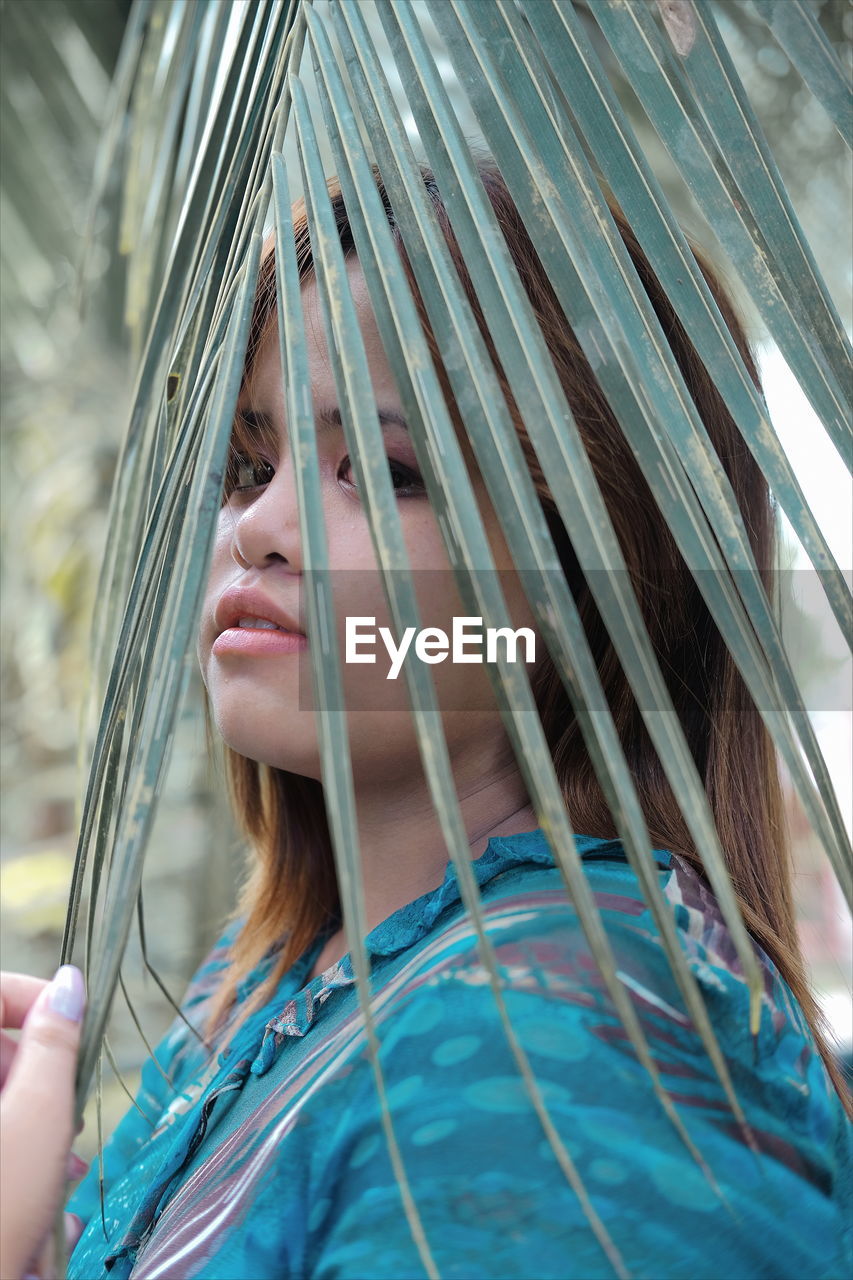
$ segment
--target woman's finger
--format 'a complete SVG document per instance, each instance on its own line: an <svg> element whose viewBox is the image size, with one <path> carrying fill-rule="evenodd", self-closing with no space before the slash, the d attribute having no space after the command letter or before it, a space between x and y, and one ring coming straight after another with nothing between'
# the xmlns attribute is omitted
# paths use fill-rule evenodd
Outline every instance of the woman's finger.
<svg viewBox="0 0 853 1280"><path fill-rule="evenodd" d="M30 975L6 971L1 971L0 976L0 1027L18 1029L22 1027L25 1018L40 994L48 985L47 981Z"/></svg>
<svg viewBox="0 0 853 1280"><path fill-rule="evenodd" d="M55 1259L55 1241L52 1231L41 1248L37 1259L31 1260L28 1269L20 1280L57 1280L57 1269ZM70 1258L82 1233L84 1224L82 1219L76 1214L65 1212L64 1218L65 1257Z"/></svg>
<svg viewBox="0 0 853 1280"><path fill-rule="evenodd" d="M0 1099L2 1142L0 1146L0 1275L18 1276L47 1239L55 1213L61 1202L74 1126L74 1084L84 1002L83 975L73 966L63 966L37 997L24 1020L21 1036Z"/></svg>
<svg viewBox="0 0 853 1280"><path fill-rule="evenodd" d="M0 1031L0 1090L5 1084L17 1047L17 1040L5 1032Z"/></svg>

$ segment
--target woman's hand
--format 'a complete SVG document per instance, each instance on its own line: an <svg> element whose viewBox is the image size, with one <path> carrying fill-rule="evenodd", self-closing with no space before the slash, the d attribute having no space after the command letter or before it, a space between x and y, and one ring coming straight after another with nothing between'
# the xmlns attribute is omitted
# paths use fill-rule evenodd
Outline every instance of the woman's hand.
<svg viewBox="0 0 853 1280"><path fill-rule="evenodd" d="M69 1179L80 1177L86 1166L70 1151L74 1133L74 1088L77 1057L85 999L82 973L73 966L62 966L51 982L17 973L0 973L0 1160L0 1276L5 1280L16 1280L29 1273L45 1274L50 1250L52 1225ZM23 1030L17 1041L7 1034L7 1028Z"/></svg>

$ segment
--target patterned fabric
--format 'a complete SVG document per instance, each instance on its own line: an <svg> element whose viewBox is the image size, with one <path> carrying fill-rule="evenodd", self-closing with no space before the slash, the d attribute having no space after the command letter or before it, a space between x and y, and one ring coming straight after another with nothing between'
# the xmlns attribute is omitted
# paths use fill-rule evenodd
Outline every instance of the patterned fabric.
<svg viewBox="0 0 853 1280"><path fill-rule="evenodd" d="M626 1271L634 1277L830 1278L851 1276L853 1134L791 991L759 948L764 984L760 1033L754 1043L748 1032L748 990L714 898L677 856L655 851L656 872L751 1129L754 1151L735 1120L674 981L656 927L619 843L580 836L575 839L618 966L664 1084L711 1177L701 1168L658 1101L605 989L541 827L532 832L491 841L475 868L509 1019L534 1068L544 1106ZM142 1074L137 1110L130 1110L105 1150L105 1240L95 1166L68 1205L88 1222L69 1265L70 1280L190 1280L286 1280L403 1280L428 1274L412 1236L385 1139L348 955L313 981L305 981L324 941L321 937L281 982L272 1000L247 1020L228 1051L212 1057L177 1019ZM437 1271L446 1279L611 1277L615 1269L557 1161L517 1070L459 893L455 872L449 865L442 886L396 912L369 935L380 1059L406 1176ZM193 980L182 1008L200 1027L233 935L226 933ZM270 969L270 956L241 984L241 1002Z"/></svg>

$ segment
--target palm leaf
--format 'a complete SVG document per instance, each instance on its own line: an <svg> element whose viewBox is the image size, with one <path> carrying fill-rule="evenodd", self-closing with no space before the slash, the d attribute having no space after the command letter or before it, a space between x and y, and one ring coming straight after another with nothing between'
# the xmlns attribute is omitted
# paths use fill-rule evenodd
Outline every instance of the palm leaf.
<svg viewBox="0 0 853 1280"><path fill-rule="evenodd" d="M433 317L437 334L451 335L467 321L459 340L472 367L476 366L478 399L469 429L475 439L477 417L501 416L494 436L487 438L477 457L491 490L493 504L498 511L521 505L511 486L523 487L527 510L517 524L508 526L505 533L517 564L528 566L524 574L535 586L530 598L551 648L560 652L561 664L602 782L614 799L614 810L630 813L632 821L626 824L626 838L662 929L673 928L653 875L649 875L650 846L633 785L625 770L610 778L620 754L614 728L576 610L559 571L559 563L520 454L513 429L505 413L492 370L461 290L454 281L437 227L430 228L429 245L434 267L418 279L429 309L431 286L440 266L444 269L443 286L451 296L449 304ZM392 149L378 151L416 273L419 259L418 226L409 217L406 202L420 202L421 228L429 228L431 217L413 155L409 154L405 192L398 201L392 171L392 153L403 158L407 149L404 133L392 101L383 92L383 75L377 60L370 59L359 77L350 59L346 59L363 110L369 91L377 96L379 109L370 117L371 135L377 146L382 128L394 129ZM424 471L429 475L431 457L446 463L433 499L441 520L442 507L457 514L449 527L461 524L460 514L472 510L471 492L463 473L450 470L445 461L456 452L456 440L446 414L442 415L442 436L423 457ZM524 403L531 404L531 420L538 414L566 423L570 413L541 348L531 353L524 370L536 368L552 399L537 410L528 388ZM425 350L419 359L409 358L419 376L411 388L413 409L408 409L410 420L416 424L428 414L442 411L438 387L426 385L423 367L430 367ZM578 441L564 480L571 498L566 507L581 509L597 489ZM593 510L586 529L578 535L577 546L583 546L609 529L609 520L602 501ZM528 319L528 325L513 337L522 343L538 330L530 322L526 297L517 284L511 294L510 314ZM475 583L484 577L484 566L491 566L481 527L477 528L476 551L467 555ZM688 1002L700 1022L708 1021L686 968L676 961ZM411 353L419 350L415 327L396 335L396 348ZM481 192L476 214L479 227L489 227L489 213ZM369 186L363 182L356 201L348 200L348 208L359 208L368 198ZM414 74L415 65L423 69L429 54L420 47L408 69ZM544 764L530 773L531 795L546 772ZM456 396L470 398L468 376L457 381ZM478 598L468 606L483 617L492 605ZM726 1080L725 1066L710 1035L707 1044ZM471 596L464 571L458 574L460 593ZM327 99L338 107L345 101L341 82L338 92ZM359 244L360 261L370 261L373 249ZM361 25L358 10L348 9L347 22ZM343 174L351 161L341 149L339 169ZM615 537L612 533L606 551L615 558ZM334 63L326 59L326 74L334 77ZM381 278L390 278L390 262L384 263ZM573 842L567 841L567 856L576 858ZM375 298L373 307L381 315L382 297ZM373 230L373 221L368 221L362 236ZM342 140L346 138L341 120L337 121ZM460 139L459 156L468 153ZM550 546L550 554L543 558L541 548ZM557 619L568 624L560 634ZM462 239L461 224L456 220L457 233ZM394 335L385 343L391 348ZM488 625L506 625L502 620ZM464 188L464 175L458 177Z"/></svg>
<svg viewBox="0 0 853 1280"><path fill-rule="evenodd" d="M604 0L595 9L596 18L661 138L689 186L700 195L703 211L748 289L769 330L843 458L848 459L851 439L850 390L850 344L828 295L740 81L730 63L706 5L700 1L691 5L690 49L676 60L676 51L653 22L648 5ZM650 64L657 74L646 74Z"/></svg>
<svg viewBox="0 0 853 1280"><path fill-rule="evenodd" d="M697 292L681 306L680 316L690 339L715 381L735 419L747 427L745 438L795 532L819 574L834 614L850 644L852 629L850 592L768 419L766 407L758 395L679 226L624 114L589 38L570 7L545 4L528 7L525 16L538 41L538 50L527 44L523 51L538 86L545 87L548 79L539 68L546 67L557 97L552 109L562 129L570 130L569 118L576 120L576 129L592 148L604 177L630 221L647 255L655 261L659 279L670 297L682 296L687 279ZM556 65L545 61L548 48L559 48L562 77L572 85L571 105L560 90ZM519 20L512 9L501 2L500 10L520 46Z"/></svg>
<svg viewBox="0 0 853 1280"><path fill-rule="evenodd" d="M845 72L838 57L818 23L814 10L802 0L754 0L754 6L790 58L814 96L824 107L848 147L853 147L853 108L851 104L849 77Z"/></svg>
<svg viewBox="0 0 853 1280"><path fill-rule="evenodd" d="M744 437L816 566L835 616L850 639L850 594L669 207L570 0L317 3L252 0L243 9L163 0L136 0L118 72L95 185L98 199L117 165L124 175L120 229L129 264L126 316L138 359L132 411L116 481L100 587L89 773L62 957L73 954L84 887L90 887L85 934L89 1007L77 1089L81 1100L99 1066L103 1037L142 880L144 857L202 595L244 356L266 211L271 200L277 251L279 328L305 560L312 668L326 803L344 914L386 1138L411 1229L427 1274L438 1274L405 1174L385 1093L367 958L352 775L333 612L290 205L302 186L340 409L395 627L421 627L356 313L326 195L324 155L339 174L366 283L457 584L468 611L493 628L510 623L467 472L372 177L377 159L474 453L544 639L561 673L592 761L691 1015L738 1122L751 1140L731 1079L654 873L648 831L600 681L489 357L447 252L402 120L403 97L440 188L505 371L578 557L730 929L751 989L751 1032L760 1015L760 978L705 794L652 648L595 475L465 142L466 130L436 68L435 41L449 57L573 327L787 767L849 899L851 855L834 791L759 578L734 496L608 213L596 174L610 183ZM661 27L650 4L599 0L592 13L840 452L849 447L849 344L706 1L681 6L682 27ZM524 669L501 658L489 675L519 766L614 1006L669 1118L714 1186L713 1177L664 1089L588 886ZM546 1136L617 1275L628 1273L552 1121L532 1068L510 1024L473 871L430 672L418 663L404 668L424 771L509 1046ZM840 124L842 74L807 13L761 9ZM388 87L376 17L406 94Z"/></svg>
<svg viewBox="0 0 853 1280"><path fill-rule="evenodd" d="M522 120L510 79L512 50L496 30L496 9L460 1L435 6L434 19L444 34L461 81L467 85L485 133L498 160L506 159L505 176L566 312L593 367L602 350L609 352L598 377L637 452L644 474L694 574L708 606L776 740L816 829L820 832L848 898L853 903L853 883L844 864L848 840L829 776L793 677L754 564L736 501L678 372L667 343L616 232L608 223L600 195L594 207L595 183L579 148L569 153L565 135L552 128L542 106L529 93ZM720 852L705 862L708 873L747 966L748 941L736 922L737 910L727 891ZM789 728L774 682L780 684L829 814L826 819ZM661 678L651 698L639 700L655 717L668 703ZM570 192L552 176L568 177L574 168L584 186L577 191L585 203L570 202ZM647 332L635 327L620 275L631 290ZM585 230L596 225L602 229L587 254ZM689 488L697 489L708 523L690 501ZM699 801L696 787L682 808L688 818ZM542 207L557 210L538 236ZM613 301L619 294L622 335L613 321ZM667 397L658 370L662 365L675 393ZM457 14L471 22L476 38L467 38ZM604 246L608 238L619 275L610 267ZM749 617L739 608L738 591L751 606ZM588 300L593 312L583 305L582 292L591 278ZM485 76L474 75L473 48ZM689 472L679 464L686 454L692 463ZM611 637L618 648L619 632L611 625ZM512 160L527 168L527 175L510 165ZM658 436L662 423L672 443ZM753 627L764 647L763 656L753 634ZM533 441L538 415L532 415ZM681 500L671 504L673 489ZM596 591L597 574L589 584Z"/></svg>

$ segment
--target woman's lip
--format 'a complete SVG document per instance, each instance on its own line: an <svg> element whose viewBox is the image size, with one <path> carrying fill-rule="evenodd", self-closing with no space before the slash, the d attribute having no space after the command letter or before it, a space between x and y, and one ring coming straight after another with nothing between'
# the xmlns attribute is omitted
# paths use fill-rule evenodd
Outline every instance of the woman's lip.
<svg viewBox="0 0 853 1280"><path fill-rule="evenodd" d="M218 635L212 646L211 654L219 656L229 653L256 656L281 654L298 652L308 647L307 637L300 633L264 628L251 628L229 627Z"/></svg>

